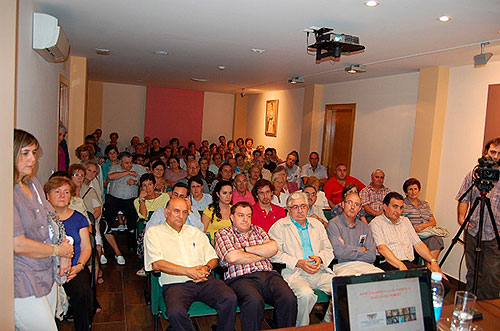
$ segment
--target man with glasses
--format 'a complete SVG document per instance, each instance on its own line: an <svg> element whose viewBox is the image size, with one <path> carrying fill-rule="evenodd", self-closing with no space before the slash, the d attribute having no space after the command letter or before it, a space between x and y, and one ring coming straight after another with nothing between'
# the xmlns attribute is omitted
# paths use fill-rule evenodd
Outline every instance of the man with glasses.
<svg viewBox="0 0 500 331"><path fill-rule="evenodd" d="M189 189L188 185L183 183L177 182L174 186L172 192L172 198L182 198L186 203L189 211L187 217L185 224L195 227L199 229L203 232L204 231L204 227L201 221L201 216L198 211L194 210L193 212L191 201L189 197ZM167 211L165 207L157 209L152 215L150 219L146 224L145 232L152 226L157 225L164 224L166 220L167 215Z"/></svg>
<svg viewBox="0 0 500 331"><path fill-rule="evenodd" d="M308 201L309 208L308 217L312 217L315 218L321 222L325 227L325 229L328 224L328 221L325 216L323 210L320 206L315 205L318 197L318 192L316 187L310 184L306 185L302 191L306 194Z"/></svg>
<svg viewBox="0 0 500 331"><path fill-rule="evenodd" d="M272 203L271 204L274 188L271 182L264 179L260 179L255 184L252 190L252 195L256 201L253 205L252 224L259 226L267 232L275 222L287 216L284 209L279 206Z"/></svg>
<svg viewBox="0 0 500 331"><path fill-rule="evenodd" d="M361 201L358 193L351 193L346 195L342 203L343 213L330 221L326 230L330 241L333 247L338 264L334 265L333 270L337 276L343 276L383 272L383 270L378 268L373 265L376 257L376 248L370 228L364 222L355 219L361 208Z"/></svg>
<svg viewBox="0 0 500 331"><path fill-rule="evenodd" d="M312 289L318 289L331 293L331 279L335 274L327 267L334 258L332 247L323 224L315 218L307 217L309 207L305 193L301 192L294 192L287 199L288 216L276 222L269 231L270 236L278 245L278 253L272 258L272 262L279 262L287 264L281 273L297 297L298 303L298 310L296 326L309 325L309 315L317 300L317 296Z"/></svg>
<svg viewBox="0 0 500 331"><path fill-rule="evenodd" d="M178 181L187 185L190 178L197 176L201 177L200 172L200 166L197 161L193 160L191 160L187 162L186 167L186 173L187 173L186 177ZM201 178L203 182L203 193L210 193L210 190L208 185L206 181L202 178Z"/></svg>

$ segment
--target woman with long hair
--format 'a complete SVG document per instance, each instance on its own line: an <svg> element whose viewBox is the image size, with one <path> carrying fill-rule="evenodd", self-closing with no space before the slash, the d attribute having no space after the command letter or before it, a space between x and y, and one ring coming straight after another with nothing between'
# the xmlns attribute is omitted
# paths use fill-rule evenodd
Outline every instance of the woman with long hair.
<svg viewBox="0 0 500 331"><path fill-rule="evenodd" d="M216 184L212 194L212 201L204 211L202 217L202 222L204 226L204 231L209 233L212 240L213 241L216 232L221 228L228 227L232 225L230 218L230 212L232 197L232 184L228 181L221 181Z"/></svg>
<svg viewBox="0 0 500 331"><path fill-rule="evenodd" d="M57 218L53 208L47 201L43 192L43 188L34 176L34 171L36 167L39 144L36 138L26 131L14 129L14 138L13 154L14 166L13 194L14 208L13 226L14 256L14 302L15 324L16 330L58 330L54 319L57 294L56 280L60 283L64 282L65 275L69 274L73 252L73 247L65 237L64 228ZM61 257L59 262L56 257Z"/></svg>
<svg viewBox="0 0 500 331"><path fill-rule="evenodd" d="M44 186L44 191L49 202L64 225L67 235L73 239L74 245L74 255L71 262L71 267L67 276L67 282L63 285L70 302L74 316L74 325L76 331L88 330L97 308L100 309L97 301L93 294L90 286L91 280L91 273L86 265L90 258L92 250L90 240L88 222L86 218L79 212L69 208L70 199L75 193L75 187L72 181L66 177L60 176L54 176Z"/></svg>

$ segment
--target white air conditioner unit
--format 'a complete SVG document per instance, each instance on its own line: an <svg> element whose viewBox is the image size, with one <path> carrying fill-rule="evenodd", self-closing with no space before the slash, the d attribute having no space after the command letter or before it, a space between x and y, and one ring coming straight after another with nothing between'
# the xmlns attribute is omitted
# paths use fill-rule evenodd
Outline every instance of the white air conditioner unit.
<svg viewBox="0 0 500 331"><path fill-rule="evenodd" d="M58 24L58 19L47 14L39 13L34 13L33 20L33 49L45 59L46 61L54 63L59 62L63 62L68 56L70 47L68 39L62 29Z"/></svg>

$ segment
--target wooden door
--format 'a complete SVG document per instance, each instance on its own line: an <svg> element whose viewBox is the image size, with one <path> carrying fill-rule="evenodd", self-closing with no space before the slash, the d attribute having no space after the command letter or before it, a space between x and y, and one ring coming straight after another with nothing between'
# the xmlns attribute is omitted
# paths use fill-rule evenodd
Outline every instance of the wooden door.
<svg viewBox="0 0 500 331"><path fill-rule="evenodd" d="M349 173L350 171L353 135L354 130L355 112L356 104L337 104L335 105L326 105L325 110L325 123L323 139L322 164L328 167L329 177L334 176L334 170L336 165L340 163L346 164Z"/></svg>

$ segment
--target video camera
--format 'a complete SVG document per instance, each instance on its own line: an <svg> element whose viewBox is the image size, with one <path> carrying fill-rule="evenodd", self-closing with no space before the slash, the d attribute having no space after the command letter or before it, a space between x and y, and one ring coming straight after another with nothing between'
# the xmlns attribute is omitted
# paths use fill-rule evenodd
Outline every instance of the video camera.
<svg viewBox="0 0 500 331"><path fill-rule="evenodd" d="M478 159L478 165L474 169L473 178L475 186L482 192L489 192L493 188L495 184L500 178L500 169L497 167L500 166L500 161L494 162L491 157L486 155Z"/></svg>

